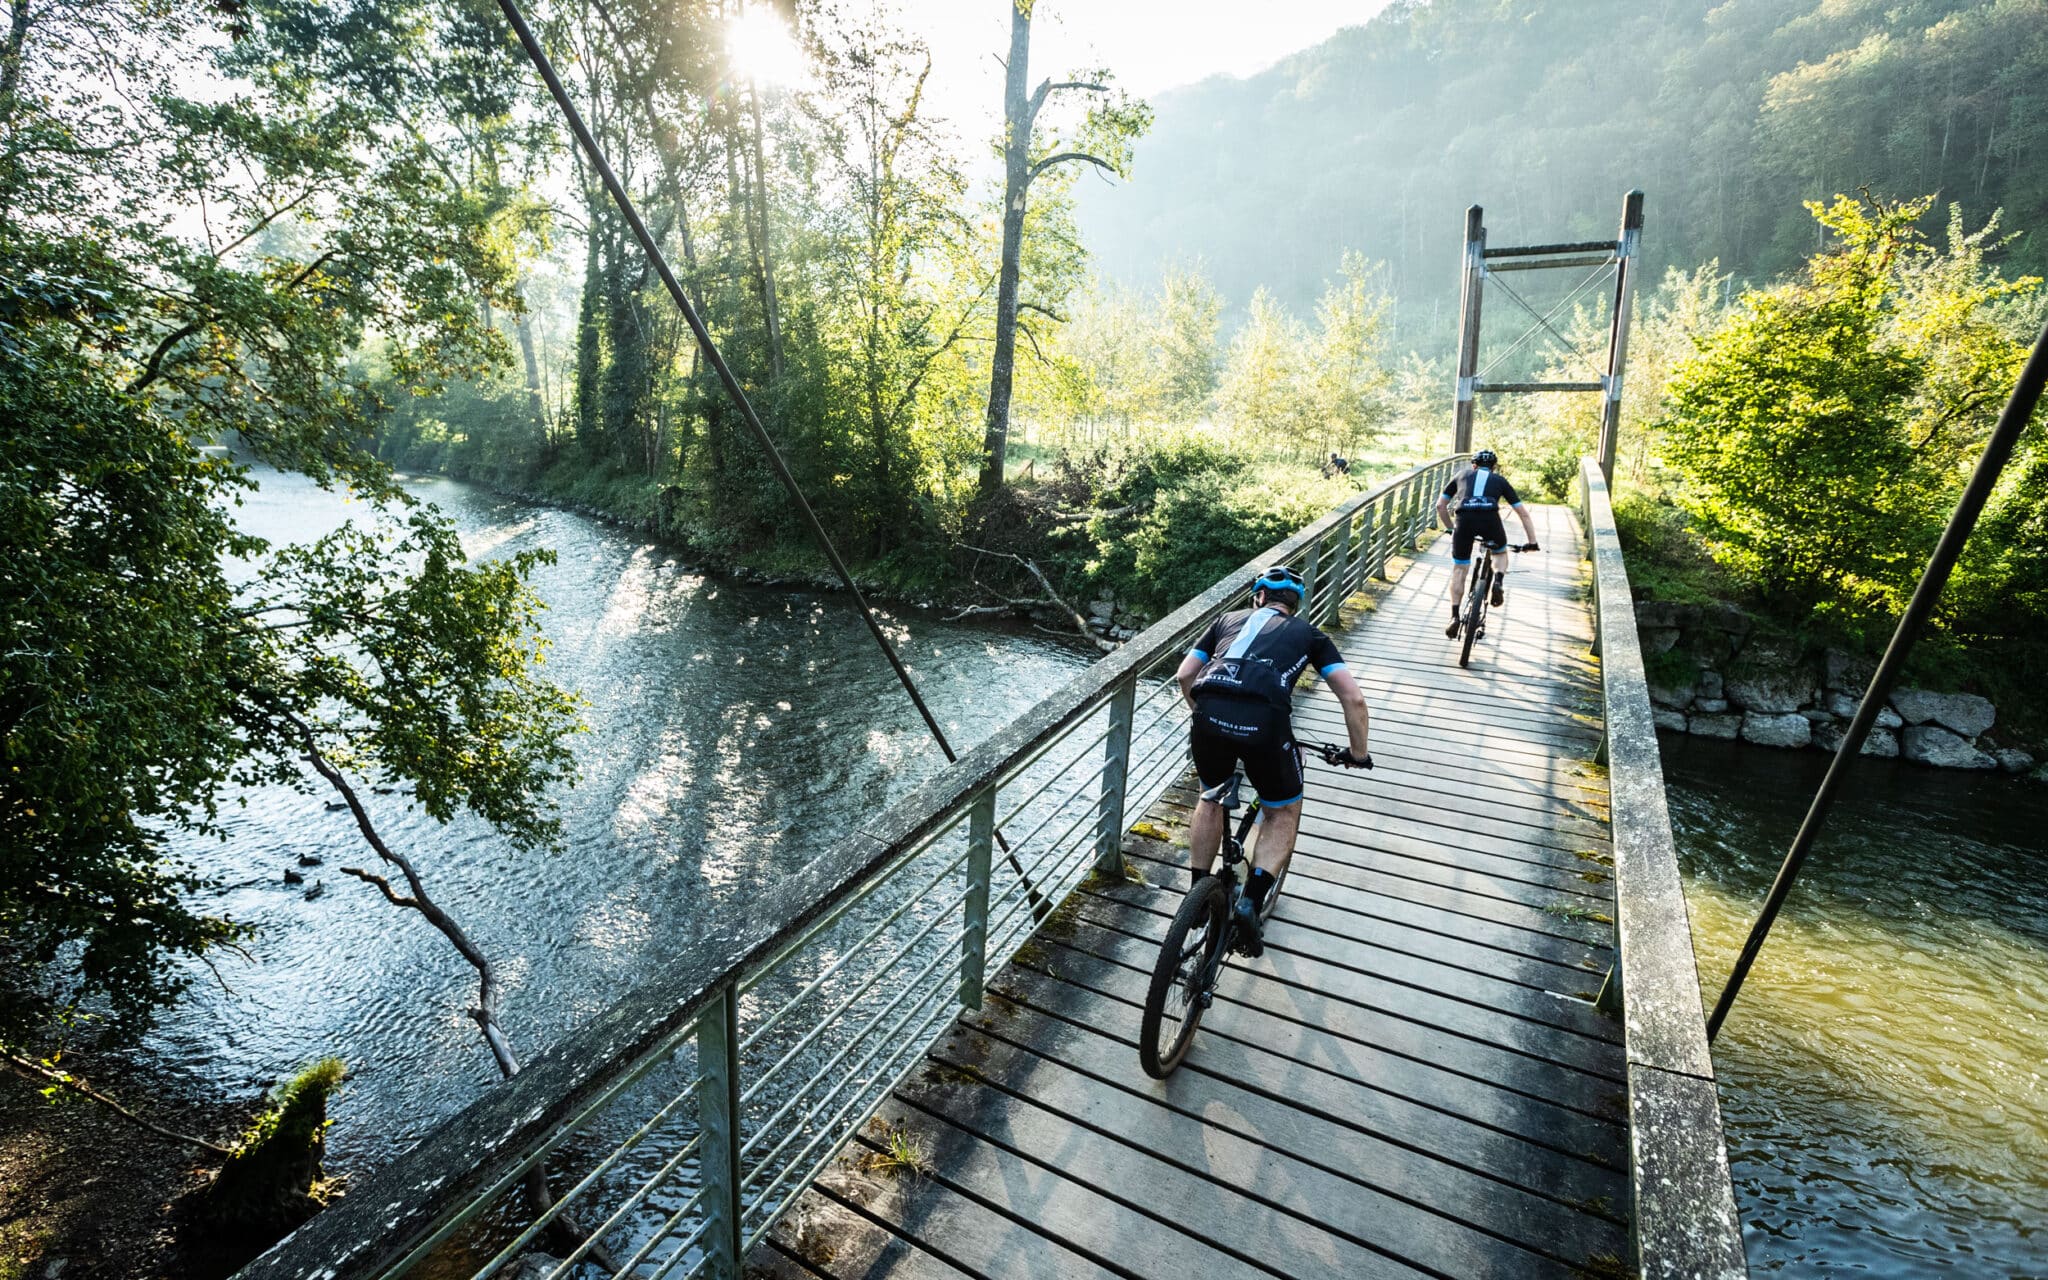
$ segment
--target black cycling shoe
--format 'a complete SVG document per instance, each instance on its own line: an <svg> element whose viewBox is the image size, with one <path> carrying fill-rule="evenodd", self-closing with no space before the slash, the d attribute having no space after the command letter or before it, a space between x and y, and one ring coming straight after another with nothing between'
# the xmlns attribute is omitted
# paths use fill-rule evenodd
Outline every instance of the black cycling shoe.
<svg viewBox="0 0 2048 1280"><path fill-rule="evenodd" d="M1241 895L1236 899L1233 909L1233 946L1237 952L1248 957L1257 958L1263 954L1262 930L1258 919L1257 908L1248 895Z"/></svg>
<svg viewBox="0 0 2048 1280"><path fill-rule="evenodd" d="M1449 624L1446 629L1445 634L1448 638L1456 638L1459 632L1460 622L1455 613L1454 613Z"/></svg>
<svg viewBox="0 0 2048 1280"><path fill-rule="evenodd" d="M1490 602L1491 606L1497 608L1504 604L1504 584L1497 578L1492 586Z"/></svg>

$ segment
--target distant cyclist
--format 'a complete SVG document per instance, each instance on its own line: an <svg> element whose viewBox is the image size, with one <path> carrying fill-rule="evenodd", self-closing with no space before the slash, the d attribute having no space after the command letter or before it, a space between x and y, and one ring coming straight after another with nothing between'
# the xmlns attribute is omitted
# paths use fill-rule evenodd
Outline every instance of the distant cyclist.
<svg viewBox="0 0 2048 1280"><path fill-rule="evenodd" d="M1258 914L1291 856L1298 832L1304 780L1301 752L1291 732L1292 689L1306 668L1313 665L1340 701L1350 744L1342 762L1351 767L1368 767L1369 714L1363 693L1327 634L1295 614L1305 605L1306 583L1285 565L1268 568L1253 584L1253 609L1228 612L1215 620L1180 665L1176 677L1194 714L1189 745L1204 793L1190 824L1191 869L1197 878L1206 872L1217 855L1226 820L1224 810L1208 793L1228 782L1239 763L1258 794L1263 815L1253 870L1237 906L1239 929L1249 955L1263 952Z"/></svg>
<svg viewBox="0 0 2048 1280"><path fill-rule="evenodd" d="M1490 602L1496 608L1504 603L1504 578L1507 571L1507 537L1497 505L1505 500L1519 517L1527 538L1525 551L1538 551L1532 520L1512 485L1499 472L1497 455L1491 450L1482 450L1473 455L1472 464L1447 486L1435 504L1439 522L1453 529L1453 566L1449 594L1451 620L1444 634L1455 639L1460 629L1460 613L1474 541L1482 541L1492 555L1495 574ZM1455 509L1455 526L1450 512Z"/></svg>

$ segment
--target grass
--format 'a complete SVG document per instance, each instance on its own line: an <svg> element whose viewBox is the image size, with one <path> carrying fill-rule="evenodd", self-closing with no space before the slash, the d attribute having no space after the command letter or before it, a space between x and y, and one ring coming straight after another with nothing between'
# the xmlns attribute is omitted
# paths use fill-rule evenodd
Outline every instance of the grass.
<svg viewBox="0 0 2048 1280"><path fill-rule="evenodd" d="M935 1170L928 1141L902 1125L893 1125L878 1119L870 1124L871 1135L880 1145L866 1153L857 1164L860 1169L871 1174L890 1175L905 1171L920 1177L930 1175Z"/></svg>
<svg viewBox="0 0 2048 1280"><path fill-rule="evenodd" d="M1579 921L1588 921L1603 924L1613 924L1612 916L1583 905L1575 904L1552 903L1544 906L1543 910L1547 914L1557 918Z"/></svg>

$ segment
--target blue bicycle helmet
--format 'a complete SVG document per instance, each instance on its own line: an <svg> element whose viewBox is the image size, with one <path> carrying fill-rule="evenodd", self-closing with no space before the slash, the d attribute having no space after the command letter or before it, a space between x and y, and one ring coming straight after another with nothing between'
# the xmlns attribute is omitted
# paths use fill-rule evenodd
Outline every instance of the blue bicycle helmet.
<svg viewBox="0 0 2048 1280"><path fill-rule="evenodd" d="M1291 595L1292 599L1290 606L1298 614L1308 598L1306 581L1290 567L1283 564L1267 568L1250 586L1254 595L1263 589L1270 598L1276 594Z"/></svg>

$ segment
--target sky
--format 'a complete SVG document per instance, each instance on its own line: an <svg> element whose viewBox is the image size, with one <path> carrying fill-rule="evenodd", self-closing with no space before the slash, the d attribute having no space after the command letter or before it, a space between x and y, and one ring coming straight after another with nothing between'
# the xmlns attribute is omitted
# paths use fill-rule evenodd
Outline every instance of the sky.
<svg viewBox="0 0 2048 1280"><path fill-rule="evenodd" d="M1263 5L1247 5L1241 0L1038 0L1033 25L1031 81L1077 68L1108 66L1125 88L1142 97L1218 74L1249 75L1328 37L1342 27L1363 24L1389 0L1271 0ZM922 35L933 51L933 107L967 137L993 135L1000 113L1010 8L1008 0L896 0L894 7L904 25Z"/></svg>

